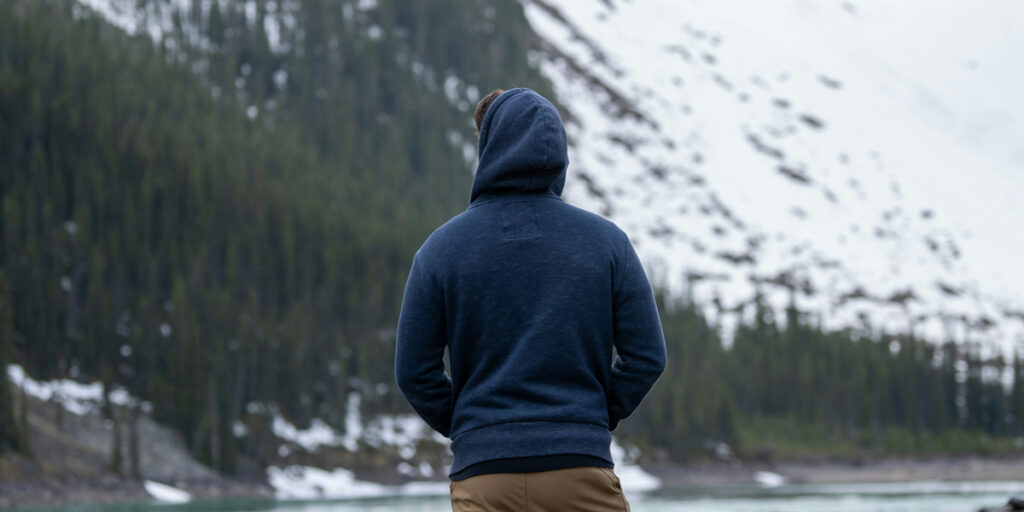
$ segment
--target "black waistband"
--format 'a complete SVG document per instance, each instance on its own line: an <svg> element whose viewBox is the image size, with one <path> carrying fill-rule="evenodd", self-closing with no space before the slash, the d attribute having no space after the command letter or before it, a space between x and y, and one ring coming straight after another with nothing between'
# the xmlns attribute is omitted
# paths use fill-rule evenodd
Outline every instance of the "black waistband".
<svg viewBox="0 0 1024 512"><path fill-rule="evenodd" d="M459 481L471 477L485 474L502 473L524 473L592 466L610 468L614 468L613 464L600 458L588 455L570 454L537 456L497 459L486 461L471 465L460 471L451 475L450 480Z"/></svg>

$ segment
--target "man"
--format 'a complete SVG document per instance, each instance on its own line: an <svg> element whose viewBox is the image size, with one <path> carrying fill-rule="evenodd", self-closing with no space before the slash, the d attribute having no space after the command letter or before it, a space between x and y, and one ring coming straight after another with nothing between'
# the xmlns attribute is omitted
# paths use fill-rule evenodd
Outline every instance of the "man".
<svg viewBox="0 0 1024 512"><path fill-rule="evenodd" d="M529 88L493 91L478 104L476 114L479 160L468 209L433 232L415 255L405 291L397 335L396 372L398 385L416 412L435 430L452 439L451 496L454 511L619 511L629 508L612 468L610 431L636 408L665 368L665 345L652 290L627 236L610 221L569 205L560 199L568 163L566 134L555 106ZM450 373L445 373L444 351L448 350Z"/></svg>

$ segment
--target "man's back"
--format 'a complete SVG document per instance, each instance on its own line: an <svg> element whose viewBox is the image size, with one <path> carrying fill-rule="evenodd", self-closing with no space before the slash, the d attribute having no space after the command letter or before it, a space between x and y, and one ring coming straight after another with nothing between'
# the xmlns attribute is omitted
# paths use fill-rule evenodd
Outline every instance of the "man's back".
<svg viewBox="0 0 1024 512"><path fill-rule="evenodd" d="M548 457L581 456L610 462L610 430L631 413L663 370L665 358L663 340L652 291L626 235L609 221L564 203L560 197L567 161L564 130L552 105L531 90L515 89L499 96L485 116L480 135L480 162L468 209L435 231L416 254L407 287L399 326L396 369L399 385L415 409L433 427L453 440L452 476L488 461L520 461ZM450 378L444 373L442 359L445 347L449 348ZM613 346L619 355L613 368ZM540 459L537 468L551 468Z"/></svg>

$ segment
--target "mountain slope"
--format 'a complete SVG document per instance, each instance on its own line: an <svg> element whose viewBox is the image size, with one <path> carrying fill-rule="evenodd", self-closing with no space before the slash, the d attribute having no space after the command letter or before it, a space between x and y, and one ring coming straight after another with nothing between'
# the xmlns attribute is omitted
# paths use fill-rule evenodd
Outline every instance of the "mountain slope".
<svg viewBox="0 0 1024 512"><path fill-rule="evenodd" d="M393 383L393 327L412 254L431 230L464 207L471 175L465 148L473 137L466 87L453 71L473 67L476 82L485 83L499 74L542 88L545 83L526 65L521 8L519 29L492 36L481 30L460 32L464 40L484 42L454 56L446 50L457 40L426 32L438 20L456 24L442 3L428 9L403 3L308 1L299 4L268 2L112 2L101 12L68 0L0 2L0 223L0 366L18 362L33 378L99 379L106 389L122 387L157 404L154 418L179 430L195 456L217 470L233 471L253 459L263 463L272 449L235 440L233 425L250 417L248 403L276 403L284 416L304 427L315 417L344 425L350 391L366 392L368 414L407 410ZM10 403L0 402L0 450L9 443Z"/></svg>
<svg viewBox="0 0 1024 512"><path fill-rule="evenodd" d="M479 95L494 87L530 86L564 104L574 151L567 199L611 216L632 234L654 278L678 294L659 297L670 371L617 434L644 447L643 458L675 461L763 452L774 444L771 430L820 434L794 443L800 451L826 449L832 454L968 452L1009 445L1023 428L1024 390L1022 363L982 357L973 342L1014 328L973 264L956 218L919 198L893 166L887 142L849 120L862 88L842 70L782 65L766 53L755 67L727 51L734 40L692 25L671 33L673 17L632 4L563 5L482 0L419 2L352 0L257 1L17 0L0 4L0 193L4 210L0 247L0 367L16 362L37 380L98 381L104 393L122 388L153 403L153 418L180 432L192 456L219 471L264 475L267 467L340 467L394 482L442 476L448 451L411 412L393 384L394 326L409 260L427 233L466 205L475 149L470 112ZM928 345L911 336L841 330L863 322L900 331L918 314L918 334L949 326L948 337L963 344ZM0 392L0 447L22 449L25 419ZM923 119L873 112L917 134ZM729 330L745 315L726 349L715 323ZM614 32L640 19L650 32ZM132 412L103 410L112 423ZM690 12L716 20L717 7ZM941 158L973 158L951 149ZM756 303L759 290L775 314ZM999 378L1013 374L1013 394ZM781 310L793 289L795 307Z"/></svg>
<svg viewBox="0 0 1024 512"><path fill-rule="evenodd" d="M937 341L952 339L995 342L1001 349L1019 348L1024 336L1024 272L1015 260L1024 247L1016 202L1024 182L1014 171L1022 164L1011 133L1024 134L1024 115L1004 98L1024 77L1001 66L1022 56L1011 20L1022 18L1020 8L1006 2L985 10L945 7L924 16L876 3L819 3L653 2L532 0L524 2L530 23L541 39L542 68L571 114L572 161L566 194L570 200L605 213L629 231L653 274L677 292L689 293L729 332L760 290L778 310L791 300L829 327L916 333Z"/></svg>

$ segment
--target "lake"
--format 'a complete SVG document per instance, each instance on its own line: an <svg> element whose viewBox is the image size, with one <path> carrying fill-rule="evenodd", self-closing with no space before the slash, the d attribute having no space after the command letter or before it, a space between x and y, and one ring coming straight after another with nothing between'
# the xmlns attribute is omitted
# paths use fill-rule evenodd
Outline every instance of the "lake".
<svg viewBox="0 0 1024 512"><path fill-rule="evenodd" d="M979 507L1003 505L1011 495L1024 495L1024 478L1022 481L966 482L924 482L860 484L794 484L769 488L750 486L704 488L664 489L644 494L636 493L629 496L633 512L777 512L827 511L844 512L975 512ZM197 511L220 512L266 511L279 512L443 512L451 510L446 496L379 498L340 501L240 501L196 502L178 505L163 504L72 507L23 510L74 512L192 512Z"/></svg>

